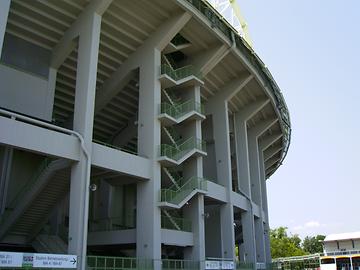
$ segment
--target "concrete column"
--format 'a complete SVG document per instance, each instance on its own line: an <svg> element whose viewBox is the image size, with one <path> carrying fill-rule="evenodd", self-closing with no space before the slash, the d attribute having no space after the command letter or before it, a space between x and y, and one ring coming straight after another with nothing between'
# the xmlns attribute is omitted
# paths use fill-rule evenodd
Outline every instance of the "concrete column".
<svg viewBox="0 0 360 270"><path fill-rule="evenodd" d="M230 145L229 130L228 109L228 105L226 101L220 101L209 105L209 109L212 113L215 145L215 152L217 164L217 178L219 183L225 186L227 193L227 203L220 207L221 238L222 242L222 257L235 259L234 221L233 206L231 203L230 195L232 191L232 181L231 164Z"/></svg>
<svg viewBox="0 0 360 270"><path fill-rule="evenodd" d="M244 261L248 263L256 263L256 247L255 240L254 223L254 219L251 202L249 201L248 209L251 209L248 211L246 211L241 214L241 218L243 235L243 244L242 251L244 254Z"/></svg>
<svg viewBox="0 0 360 270"><path fill-rule="evenodd" d="M249 154L248 152L249 158L250 171L251 193L251 197L254 202L260 207L261 207L262 203L261 186L260 181L260 168L258 150L258 143L257 136L248 134L248 146Z"/></svg>
<svg viewBox="0 0 360 270"><path fill-rule="evenodd" d="M237 164L238 180L238 185L242 193L244 193L248 196L251 197L250 179L249 156L247 130L246 121L237 113L235 113L234 118L235 143L236 149Z"/></svg>
<svg viewBox="0 0 360 270"><path fill-rule="evenodd" d="M256 252L254 220L252 208L251 193L250 167L248 143L248 136L246 123L246 119L248 115L243 116L240 112L235 114L234 119L235 142L236 146L237 165L238 171L238 186L240 187L240 191L247 196L248 200L249 209L247 212L243 212L241 216L243 232L243 244L239 248L239 255L245 262L252 263L256 262Z"/></svg>
<svg viewBox="0 0 360 270"><path fill-rule="evenodd" d="M13 148L8 146L5 146L4 148L2 162L1 166L0 185L0 217L5 211L7 196L8 184L10 179L11 169L12 164Z"/></svg>
<svg viewBox="0 0 360 270"><path fill-rule="evenodd" d="M89 193L91 158L92 139L96 82L99 42L100 38L101 16L94 13L89 15L89 18L85 22L80 33L78 52L77 74L76 81L75 99L73 128L83 136L85 146L88 152L88 157L81 150L80 160L72 166L71 173L70 195L69 216L69 240L68 251L69 253L78 255L78 269L85 269L86 265L86 256L88 223Z"/></svg>
<svg viewBox="0 0 360 270"><path fill-rule="evenodd" d="M1 57L2 49L3 45L4 37L6 29L7 22L10 5L11 0L1 0L0 3L0 59Z"/></svg>
<svg viewBox="0 0 360 270"><path fill-rule="evenodd" d="M205 231L204 208L204 197L201 193L193 197L190 201L188 205L184 207L184 216L192 221L192 229L194 237L194 247L185 249L185 259L200 261L200 269L204 269L205 253ZM203 176L203 157L197 157L188 160L184 168L184 176L187 178L194 176L202 178ZM193 136L200 139L202 138L201 120L196 120L187 127L185 127L185 138ZM197 85L192 88L194 89L189 89L190 93L189 97L197 102L201 102L201 96L200 87L201 86Z"/></svg>
<svg viewBox="0 0 360 270"><path fill-rule="evenodd" d="M271 263L272 258L271 260L270 242L270 238L269 231L270 233L269 220L268 210L267 193L264 163L264 154L263 152L260 148L259 151L260 170L261 182L262 203L262 208L265 214L265 217L263 217L264 227L265 252L265 262L267 263Z"/></svg>
<svg viewBox="0 0 360 270"><path fill-rule="evenodd" d="M257 135L248 134L249 138L249 154L250 164L251 186L251 190L252 200L259 206L260 212L260 216L262 212L262 201L261 186L260 171L260 167ZM260 219L256 218L254 226L255 226L256 254L257 262L265 262L265 252L264 231L262 217Z"/></svg>
<svg viewBox="0 0 360 270"><path fill-rule="evenodd" d="M142 258L154 259L154 265L155 269L161 269L161 213L160 208L156 206L159 200L159 191L161 187L161 168L160 164L157 160L158 156L158 149L161 142L161 125L158 119L158 107L161 102L161 85L158 79L161 60L161 51L150 47L142 56L143 61L140 67L139 98L138 139L138 153L149 158L151 162L152 175L149 181L143 182L137 184L137 222L136 233L137 249L136 251L137 257Z"/></svg>

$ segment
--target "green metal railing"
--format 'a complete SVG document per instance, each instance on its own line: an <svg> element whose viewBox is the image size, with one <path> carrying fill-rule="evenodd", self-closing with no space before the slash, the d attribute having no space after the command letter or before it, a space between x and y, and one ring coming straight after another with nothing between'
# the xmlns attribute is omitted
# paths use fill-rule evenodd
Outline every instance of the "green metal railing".
<svg viewBox="0 0 360 270"><path fill-rule="evenodd" d="M27 192L33 187L40 176L44 171L44 170L48 168L50 164L50 163L55 160L49 158L45 158L41 163L29 181L21 189L10 203L6 209L4 214L1 218L0 223L6 219L14 209L19 202L19 201L23 200L24 197Z"/></svg>
<svg viewBox="0 0 360 270"><path fill-rule="evenodd" d="M174 204L180 204L192 191L197 189L200 190L207 191L207 180L206 179L194 176L189 179L179 188L181 189L175 189L173 185L171 188L165 189L161 189L160 192L160 201L164 202L168 202Z"/></svg>
<svg viewBox="0 0 360 270"><path fill-rule="evenodd" d="M235 269L238 270L253 270L254 268L254 263L248 263L240 262L236 262L236 266Z"/></svg>
<svg viewBox="0 0 360 270"><path fill-rule="evenodd" d="M178 230L174 224L172 223L174 222L177 224L181 231L192 232L192 221L184 218L171 217L171 220L172 218L173 222L171 222L169 217L162 215L161 218L161 228L174 230Z"/></svg>
<svg viewBox="0 0 360 270"><path fill-rule="evenodd" d="M185 260L167 259L162 259L161 262L162 266L162 270L190 270L194 269L195 270L200 269L200 263L197 261Z"/></svg>
<svg viewBox="0 0 360 270"><path fill-rule="evenodd" d="M128 215L124 217L112 217L106 218L96 219L90 222L89 230L90 232L103 231L113 231L117 230L134 229L136 226L136 219L134 215Z"/></svg>
<svg viewBox="0 0 360 270"><path fill-rule="evenodd" d="M276 83L270 72L260 58L241 36L238 33L221 15L216 9L211 6L206 0L185 0L188 2L204 15L206 19L212 23L212 27L216 28L222 32L227 37L230 42L235 42L236 47L253 66L254 66L265 83L274 96L276 101L276 106L279 112L281 128L284 134L283 139L283 149L281 159L272 171L268 172L267 178L281 165L287 154L291 139L291 123L288 109L285 101L279 87Z"/></svg>
<svg viewBox="0 0 360 270"><path fill-rule="evenodd" d="M206 142L200 139L194 138L196 137L192 137L182 142L177 143L178 147L177 148L173 146L166 144L164 144L160 145L160 156L165 156L169 158L174 160L178 160L182 158L186 153L194 149L200 150L201 151L206 152Z"/></svg>
<svg viewBox="0 0 360 270"><path fill-rule="evenodd" d="M169 103L165 102L160 104L160 114L167 114L174 118L178 118L189 112L194 111L199 112L197 113L203 114L205 113L204 106L199 102L194 101L196 100L189 100L185 102L177 105L173 105Z"/></svg>
<svg viewBox="0 0 360 270"><path fill-rule="evenodd" d="M187 77L192 75L200 79L202 78L202 76L200 72L195 70L193 66L189 65L176 69L175 70L168 65L164 64L162 65L161 66L161 74L165 74L167 75L176 81Z"/></svg>
<svg viewBox="0 0 360 270"><path fill-rule="evenodd" d="M138 153L134 151L129 150L122 147L115 146L108 143L97 140L94 139L93 142L99 144L103 145L104 146L118 150L129 153L129 154L138 155Z"/></svg>
<svg viewBox="0 0 360 270"><path fill-rule="evenodd" d="M126 270L130 269L145 270L149 270L153 269L153 260L149 259L141 259L129 257L116 257L94 256L87 256L87 269L92 270Z"/></svg>

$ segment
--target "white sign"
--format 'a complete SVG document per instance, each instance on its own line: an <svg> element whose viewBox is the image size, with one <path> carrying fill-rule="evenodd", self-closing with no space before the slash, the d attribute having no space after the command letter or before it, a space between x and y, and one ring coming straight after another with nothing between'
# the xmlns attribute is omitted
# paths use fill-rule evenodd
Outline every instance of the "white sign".
<svg viewBox="0 0 360 270"><path fill-rule="evenodd" d="M220 261L210 261L206 260L205 263L205 269L213 270L216 269L221 269L220 266Z"/></svg>
<svg viewBox="0 0 360 270"><path fill-rule="evenodd" d="M5 252L0 252L0 267L22 267L23 255L23 253Z"/></svg>
<svg viewBox="0 0 360 270"><path fill-rule="evenodd" d="M222 261L222 268L220 269L234 269L234 262L232 261Z"/></svg>
<svg viewBox="0 0 360 270"><path fill-rule="evenodd" d="M51 254L46 254L34 253L33 256L33 267L36 268L76 268L77 266L77 256L75 255L71 255Z"/></svg>

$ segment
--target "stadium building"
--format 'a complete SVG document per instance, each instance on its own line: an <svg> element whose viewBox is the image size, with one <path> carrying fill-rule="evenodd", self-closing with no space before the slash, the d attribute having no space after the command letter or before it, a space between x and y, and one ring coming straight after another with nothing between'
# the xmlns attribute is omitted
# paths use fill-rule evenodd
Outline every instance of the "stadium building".
<svg viewBox="0 0 360 270"><path fill-rule="evenodd" d="M290 140L290 121L287 107L278 86L258 56L213 7L201 0L0 0L0 7L0 242L0 250L45 253L74 254L78 256L78 268L128 269L224 269L245 267L260 268L271 261L269 246L269 232L266 181L278 168L286 155Z"/></svg>

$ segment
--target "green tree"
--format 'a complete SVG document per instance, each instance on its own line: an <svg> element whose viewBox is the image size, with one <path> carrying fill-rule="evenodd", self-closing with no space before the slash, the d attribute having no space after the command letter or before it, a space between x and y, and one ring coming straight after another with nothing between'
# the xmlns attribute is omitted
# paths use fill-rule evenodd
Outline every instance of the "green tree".
<svg viewBox="0 0 360 270"><path fill-rule="evenodd" d="M321 253L323 251L323 247L322 242L325 238L325 236L323 235L318 235L316 236L311 236L313 237L307 236L303 241L303 242L302 246L304 251L311 254L317 253Z"/></svg>
<svg viewBox="0 0 360 270"><path fill-rule="evenodd" d="M272 258L286 257L295 256L299 256L304 255L307 253L302 249L301 244L301 240L298 235L288 235L287 231L287 227L278 227L280 228L271 229L270 232L270 238L271 254Z"/></svg>

